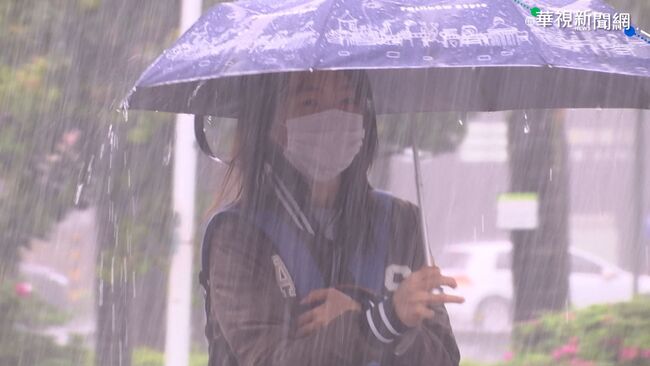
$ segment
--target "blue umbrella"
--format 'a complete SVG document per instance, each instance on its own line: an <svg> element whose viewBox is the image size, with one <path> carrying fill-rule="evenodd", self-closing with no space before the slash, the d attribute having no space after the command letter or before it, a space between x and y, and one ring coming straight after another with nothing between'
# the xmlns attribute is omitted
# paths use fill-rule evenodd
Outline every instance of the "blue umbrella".
<svg viewBox="0 0 650 366"><path fill-rule="evenodd" d="M238 87L245 78L258 74L318 70L366 69L372 86L375 110L378 114L433 111L487 111L536 108L650 108L650 40L619 20L617 25L615 11L600 0L538 0L535 7L517 0L290 0L284 1L249 0L217 5L204 15L144 72L123 104L124 108L131 108L236 118L239 108ZM554 13L569 13L589 22L581 25L585 30L547 22ZM413 152L421 220L424 224L419 156L414 142ZM195 129L200 147L215 160L206 142L202 120L196 118ZM603 14L608 14L611 30L601 29ZM425 228L422 229L423 241L427 254L429 249Z"/></svg>
<svg viewBox="0 0 650 366"><path fill-rule="evenodd" d="M235 90L241 79L255 74L313 70L367 69L372 84L377 114L423 111L486 111L533 108L650 108L650 39L617 19L614 10L600 0L539 0L534 9L520 0L457 0L451 1L397 0L296 0L277 2L250 0L216 5L196 22L173 46L168 49L144 72L124 104L128 108L236 117L238 102ZM549 19L555 13L571 13L577 25L581 16L583 30ZM606 30L599 14L607 14L611 30Z"/></svg>

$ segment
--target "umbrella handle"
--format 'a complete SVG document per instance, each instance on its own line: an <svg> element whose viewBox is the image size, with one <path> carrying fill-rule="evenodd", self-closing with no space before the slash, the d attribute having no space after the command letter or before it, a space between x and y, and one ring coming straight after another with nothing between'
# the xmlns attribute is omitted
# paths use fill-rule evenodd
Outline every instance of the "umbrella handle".
<svg viewBox="0 0 650 366"><path fill-rule="evenodd" d="M429 244L427 229L426 218L424 207L422 180L418 146L417 141L416 127L412 117L410 123L412 149L417 197L418 201L418 209L421 225L419 225L420 229L420 234L422 238L422 244L424 248L425 262L427 266L433 266L433 258ZM402 355L410 346L415 340L417 332L415 330L411 330L405 334L395 350L395 355ZM444 291L441 287L437 287L432 293L443 293Z"/></svg>
<svg viewBox="0 0 650 366"><path fill-rule="evenodd" d="M227 165L224 161L217 157L215 153L211 149L208 142L205 134L204 125L204 115L195 115L194 120L194 130L196 139L199 146L202 152L207 155L210 159L218 163L222 164Z"/></svg>
<svg viewBox="0 0 650 366"><path fill-rule="evenodd" d="M410 123L412 149L414 168L418 207L419 216L421 224L420 227L420 233L422 240L425 257L425 262L427 266L433 266L433 261L429 244L427 229L426 218L424 208L424 204L421 173L419 154L419 150L417 144L417 137L415 125L412 117Z"/></svg>

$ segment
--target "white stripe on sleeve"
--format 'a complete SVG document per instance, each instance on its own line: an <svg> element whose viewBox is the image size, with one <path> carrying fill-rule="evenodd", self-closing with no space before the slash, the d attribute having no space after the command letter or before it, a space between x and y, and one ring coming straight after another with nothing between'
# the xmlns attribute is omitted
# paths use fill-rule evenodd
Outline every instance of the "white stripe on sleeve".
<svg viewBox="0 0 650 366"><path fill-rule="evenodd" d="M369 325L373 333L377 339L384 343L392 343L392 340L386 338L381 335L375 325L370 312L372 310L367 308L366 313L366 317Z"/></svg>
<svg viewBox="0 0 650 366"><path fill-rule="evenodd" d="M400 336L400 333L395 330L395 329L390 322L387 316L386 315L384 308L384 303L383 301L379 303L379 312L382 320L388 329L392 334L396 336Z"/></svg>

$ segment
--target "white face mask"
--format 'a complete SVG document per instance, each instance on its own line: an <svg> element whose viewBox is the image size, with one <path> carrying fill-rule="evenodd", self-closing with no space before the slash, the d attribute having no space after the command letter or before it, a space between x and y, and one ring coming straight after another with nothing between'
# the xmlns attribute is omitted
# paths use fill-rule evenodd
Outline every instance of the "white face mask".
<svg viewBox="0 0 650 366"><path fill-rule="evenodd" d="M364 136L363 119L362 115L335 109L331 109L326 111L286 120L287 132L287 145L284 151L284 155L291 164L306 177L315 181L325 181L333 179L349 166L361 148Z"/></svg>

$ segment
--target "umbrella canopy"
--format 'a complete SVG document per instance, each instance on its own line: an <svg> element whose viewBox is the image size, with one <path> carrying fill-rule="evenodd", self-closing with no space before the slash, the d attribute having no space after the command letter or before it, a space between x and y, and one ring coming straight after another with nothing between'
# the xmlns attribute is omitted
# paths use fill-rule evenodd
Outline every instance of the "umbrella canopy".
<svg viewBox="0 0 650 366"><path fill-rule="evenodd" d="M486 111L533 108L650 108L650 41L639 35L628 36L620 26L618 30L597 29L595 13L607 13L611 20L616 11L599 0L542 0L535 2L543 14L556 13L587 14L589 30L580 30L572 26L542 23L540 16L533 17L529 6L513 0L456 0L452 1L392 0L299 0L276 2L252 0L217 5L211 9L145 71L124 103L125 108L143 109L231 117L236 117L239 103L237 89L242 79L254 74L316 70L367 69L373 87L376 109L378 114L424 111Z"/></svg>

